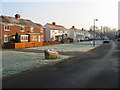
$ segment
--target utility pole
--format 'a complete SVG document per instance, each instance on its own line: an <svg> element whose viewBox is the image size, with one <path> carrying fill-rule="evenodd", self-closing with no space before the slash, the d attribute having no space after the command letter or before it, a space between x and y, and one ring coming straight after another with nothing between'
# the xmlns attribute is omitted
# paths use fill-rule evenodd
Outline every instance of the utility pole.
<svg viewBox="0 0 120 90"><path fill-rule="evenodd" d="M98 21L98 19L94 19L94 35L93 46L95 46L95 37L96 39L95 30L95 21Z"/></svg>
<svg viewBox="0 0 120 90"><path fill-rule="evenodd" d="M101 28L101 37L103 37L102 25Z"/></svg>

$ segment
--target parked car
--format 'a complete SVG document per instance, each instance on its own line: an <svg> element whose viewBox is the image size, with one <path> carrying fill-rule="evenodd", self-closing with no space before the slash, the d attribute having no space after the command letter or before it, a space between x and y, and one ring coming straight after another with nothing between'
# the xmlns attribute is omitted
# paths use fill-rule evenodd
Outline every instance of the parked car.
<svg viewBox="0 0 120 90"><path fill-rule="evenodd" d="M84 40L89 40L89 38L87 37L85 37Z"/></svg>
<svg viewBox="0 0 120 90"><path fill-rule="evenodd" d="M120 42L120 38L118 38L117 41Z"/></svg>
<svg viewBox="0 0 120 90"><path fill-rule="evenodd" d="M109 43L111 41L108 39L106 39L102 42L105 43Z"/></svg>

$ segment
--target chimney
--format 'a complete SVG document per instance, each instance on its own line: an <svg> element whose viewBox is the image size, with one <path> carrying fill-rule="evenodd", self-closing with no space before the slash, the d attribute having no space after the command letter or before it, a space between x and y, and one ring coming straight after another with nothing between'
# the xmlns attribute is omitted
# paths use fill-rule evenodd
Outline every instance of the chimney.
<svg viewBox="0 0 120 90"><path fill-rule="evenodd" d="M84 30L84 28L81 29Z"/></svg>
<svg viewBox="0 0 120 90"><path fill-rule="evenodd" d="M54 25L56 25L56 23L54 22L51 23Z"/></svg>
<svg viewBox="0 0 120 90"><path fill-rule="evenodd" d="M74 29L76 27L74 26L73 25L71 29Z"/></svg>
<svg viewBox="0 0 120 90"><path fill-rule="evenodd" d="M20 20L20 16L21 15L17 14L15 16L16 19Z"/></svg>

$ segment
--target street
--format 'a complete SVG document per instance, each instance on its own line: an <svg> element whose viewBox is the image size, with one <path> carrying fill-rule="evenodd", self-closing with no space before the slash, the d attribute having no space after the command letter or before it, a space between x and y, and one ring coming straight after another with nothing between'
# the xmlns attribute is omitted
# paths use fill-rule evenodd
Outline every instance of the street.
<svg viewBox="0 0 120 90"><path fill-rule="evenodd" d="M85 54L79 55L76 57L72 58L68 60L55 65L50 66L27 74L14 78L7 80L2 82L2 87L5 88L118 88L118 69L119 67L118 58L120 50L120 48L117 47L120 46L120 43L115 42L111 41L108 45L108 43L106 43L102 45L96 49L89 52Z"/></svg>

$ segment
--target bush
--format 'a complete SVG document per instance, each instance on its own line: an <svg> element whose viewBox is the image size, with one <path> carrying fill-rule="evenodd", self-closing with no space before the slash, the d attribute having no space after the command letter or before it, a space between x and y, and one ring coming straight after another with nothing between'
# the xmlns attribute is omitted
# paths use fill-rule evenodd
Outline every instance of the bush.
<svg viewBox="0 0 120 90"><path fill-rule="evenodd" d="M17 32L15 35L15 43L20 43L20 36Z"/></svg>

